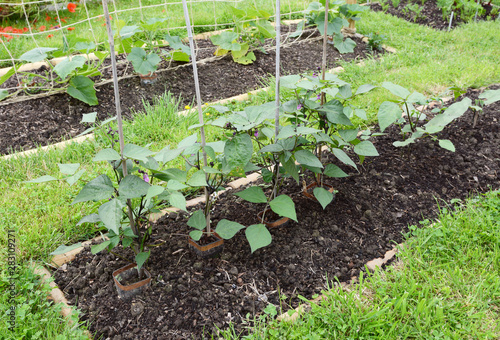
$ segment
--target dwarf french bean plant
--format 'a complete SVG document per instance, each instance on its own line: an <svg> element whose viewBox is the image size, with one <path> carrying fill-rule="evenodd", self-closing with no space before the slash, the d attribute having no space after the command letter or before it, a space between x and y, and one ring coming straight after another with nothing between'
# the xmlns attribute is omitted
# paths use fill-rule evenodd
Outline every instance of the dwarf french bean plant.
<svg viewBox="0 0 500 340"><path fill-rule="evenodd" d="M383 102L379 108L378 115L379 129L383 132L389 125L396 124L399 128L404 141L395 141L393 145L397 147L402 147L414 143L419 139L425 137L429 137L439 142L439 146L450 151L454 152L455 148L452 142L446 139L439 139L434 135L440 132L449 124L454 120L463 115L472 104L471 100L467 97L451 105L447 108L439 109L433 113L437 113L431 120L427 119L427 115L423 112L426 105L435 99L429 98L418 92L412 92L401 86L389 82L385 82L381 85L398 98L396 100Z"/></svg>
<svg viewBox="0 0 500 340"><path fill-rule="evenodd" d="M324 175L331 177L344 177L348 175L335 164L323 164L322 149L326 148L342 163L357 169L356 164L346 152L351 149L363 163L365 156L378 156L376 149L372 143L368 140L371 134L369 130L361 132L360 126L355 126L351 119L356 116L358 121L367 119L366 112L353 106L353 98L368 92L376 87L372 85L360 85L354 93L351 85L343 81L333 74L326 73L323 81L317 74L302 76L285 76L280 79L280 85L285 88L292 89L295 94L295 98L283 104L284 114L291 126L295 126L299 129L304 129L310 133L309 135L301 135L301 147L310 151L318 160L317 165L310 164L298 160L302 167L311 171L316 174L315 178L318 185L314 190L314 194L324 208L330 203L333 197L326 189L322 188Z"/></svg>
<svg viewBox="0 0 500 340"><path fill-rule="evenodd" d="M97 224L103 230L107 232L108 239L99 244L91 246L91 250L94 254L105 249L112 251L120 242L124 248L130 247L134 253L138 272L144 266L150 255L149 248L156 245L149 243L152 230L152 225L149 219L150 213L158 212L159 203L167 200L171 205L186 211L186 202L184 196L180 190L185 187L187 176L186 172L175 168L166 169L166 163L177 157L177 152L172 152L168 146L159 152L154 152L145 147L132 144L124 144L123 158L118 151L118 132L109 128L102 134L109 138L110 147L101 150L93 158L93 162L107 162L111 168L112 177L104 173L87 182L75 198L71 204L86 202L95 202L93 213L82 218L77 224L88 223ZM66 181L70 185L76 184L84 173L84 169L79 170L81 164L59 164L60 171L63 176L59 179L46 175L28 182L39 183L58 180ZM97 113L84 115L83 122L94 122ZM55 251L53 255L69 251L68 247L62 246ZM110 120L98 125L99 130ZM179 150L188 147L180 144ZM158 185L159 181L163 181L166 185Z"/></svg>
<svg viewBox="0 0 500 340"><path fill-rule="evenodd" d="M500 89L496 90L488 90L479 95L479 99L475 100L475 105L471 106L470 108L474 111L473 128L476 126L478 117L480 112L482 112L484 107L494 103L498 101L500 101Z"/></svg>
<svg viewBox="0 0 500 340"><path fill-rule="evenodd" d="M193 229L188 235L197 242L204 235L208 236L215 232L224 239L232 239L240 230L245 229L245 234L253 253L254 251L270 243L262 242L262 234L269 237L267 230L263 230L261 225L253 225L246 227L239 223L225 219L220 220L214 230L211 224L211 211L218 197L217 192L222 190L229 179L235 177L245 177L245 173L256 168L250 161L253 153L253 146L250 137L245 134L231 135L226 139L208 143L203 146L197 139L197 133L184 140L178 145L182 148L168 151L185 159L187 171L193 171L186 184L192 187L204 188L205 194L205 208L193 212L186 224ZM200 128L202 124L197 124L190 127L190 129ZM211 125L210 121L202 126Z"/></svg>
<svg viewBox="0 0 500 340"><path fill-rule="evenodd" d="M255 185L235 194L250 202L265 204L260 227L262 235L265 228L264 223L267 208L270 207L272 211L281 216L287 217L297 221L295 206L291 198L285 194L280 195L280 190L284 177L292 176L297 177L298 171L295 161L299 159L310 164L316 164L314 155L307 150L301 150L301 134L311 133L304 127L281 126L278 133L275 137L274 115L276 110L274 101L257 106L246 107L243 111L233 112L225 117L222 117L211 123L225 128L236 136L244 135L253 140L258 149L256 159L259 165L254 168L261 171L264 181L271 184L271 189L267 196L261 186ZM271 240L269 235L267 239Z"/></svg>

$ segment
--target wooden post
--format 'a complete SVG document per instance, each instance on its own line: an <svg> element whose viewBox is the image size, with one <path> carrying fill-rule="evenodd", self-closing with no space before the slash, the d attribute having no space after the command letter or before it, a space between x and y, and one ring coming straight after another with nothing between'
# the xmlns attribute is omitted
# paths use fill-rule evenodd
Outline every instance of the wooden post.
<svg viewBox="0 0 500 340"><path fill-rule="evenodd" d="M356 28L355 27L355 21L351 19L348 19L349 25L349 29L354 30L354 32ZM346 0L346 4L357 4L357 0Z"/></svg>

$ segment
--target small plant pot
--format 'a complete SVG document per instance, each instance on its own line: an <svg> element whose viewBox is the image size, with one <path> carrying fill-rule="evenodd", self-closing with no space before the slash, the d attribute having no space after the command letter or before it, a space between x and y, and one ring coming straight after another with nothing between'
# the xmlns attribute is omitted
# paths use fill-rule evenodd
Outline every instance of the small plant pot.
<svg viewBox="0 0 500 340"><path fill-rule="evenodd" d="M317 201L317 200L313 193L314 188L318 186L317 182L314 182L310 184L305 188L303 190L303 194L307 197L315 201ZM333 186L324 183L322 187L326 189L331 193L334 194L334 198L335 197L334 190Z"/></svg>
<svg viewBox="0 0 500 340"><path fill-rule="evenodd" d="M117 270L113 272L113 278L119 297L124 300L127 301L140 294L151 284L151 275L144 267L144 273L146 276L146 278L131 284L125 285L120 282L133 280L134 278L138 278L137 265L136 263L132 263L128 265Z"/></svg>
<svg viewBox="0 0 500 340"><path fill-rule="evenodd" d="M278 228L287 225L290 219L287 217L280 217L280 218L274 221L270 221L266 219L264 219L263 223L269 228ZM262 219L263 214L268 212L272 210L268 209L266 209L266 210L259 212L257 215L259 219L260 222Z"/></svg>
<svg viewBox="0 0 500 340"><path fill-rule="evenodd" d="M202 245L201 246L200 242L203 238L198 241L193 240L191 237L188 237L188 241L190 249L192 249L199 257L205 258L214 257L221 253L224 247L224 239L214 232L209 236L214 240L208 240L212 242Z"/></svg>
<svg viewBox="0 0 500 340"><path fill-rule="evenodd" d="M157 80L158 75L155 73L149 73L149 74L142 75L144 74L139 74L139 76L141 80L141 84L144 85L149 85L154 84Z"/></svg>

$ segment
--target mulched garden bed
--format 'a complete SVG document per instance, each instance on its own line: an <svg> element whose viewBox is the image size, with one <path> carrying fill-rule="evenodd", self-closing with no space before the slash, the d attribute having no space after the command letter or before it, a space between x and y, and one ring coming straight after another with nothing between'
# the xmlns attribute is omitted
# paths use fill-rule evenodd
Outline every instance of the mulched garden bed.
<svg viewBox="0 0 500 340"><path fill-rule="evenodd" d="M96 88L99 104L92 107L71 97L67 93L0 106L0 154L7 154L50 144L76 136L86 128L80 123L83 114L96 111L100 120L115 115L113 84L106 84ZM205 103L246 93L262 86L261 82L263 78L275 74L275 54L273 50L267 54L256 51L256 61L249 65L241 65L232 61L232 57L227 56L219 60L198 65L201 97ZM183 106L191 103L195 95L192 67L188 66L161 72L156 83L152 85L141 85L139 77L124 79L119 82L122 112L126 116L131 117L134 110L143 110L143 101L152 103L155 98L169 91L175 96L182 96ZM299 40L299 43L281 49L282 74L296 74L317 69L322 63L322 41ZM365 44L358 38L352 38L358 43L353 53L341 54L329 44L327 66L333 68L339 66L339 61L352 61L365 58L368 52ZM212 56L215 48L210 41L196 41L199 48L198 60ZM119 71L119 77L132 72L132 68L122 65ZM108 79L111 77L111 70L107 69L103 77ZM318 32L311 37L319 37ZM174 62L173 66L180 66Z"/></svg>
<svg viewBox="0 0 500 340"><path fill-rule="evenodd" d="M225 249L219 258L199 259L188 248L186 240L186 213L173 213L162 218L154 229L153 238L166 244L152 250L151 260L148 265L153 278L151 290L129 303L118 299L110 273L127 263L106 252L93 256L88 249L78 255L74 262L64 266L55 272L56 283L66 294L70 302L82 310L82 320L88 320L91 332L97 337L116 339L193 339L210 338L210 333L233 322L238 331L244 331L243 321L248 314L251 318L271 303L286 310L299 304L298 294L309 298L325 289L326 285L336 280L345 281L357 275L367 261L380 256L402 240L410 225L416 225L423 219L431 219L437 216L437 204L444 207L452 199L465 199L471 195L499 188L500 174L500 101L487 107L479 118L476 129L471 127L473 114L469 111L440 134L439 138L452 140L456 148L455 154L443 149L430 139L422 140L408 148L394 148L391 142L401 139L395 128L388 128L388 135L377 137L373 141L381 156L369 158L359 168L359 173L339 164L351 177L327 180L338 192L333 203L323 211L319 204L300 195L301 186L289 180L284 189L295 201L299 223L291 222L287 226L271 230L274 243L252 254L242 233L225 243ZM263 206L243 202L230 191L218 200L213 217L214 226L221 217L248 225L258 222L255 215ZM471 98L477 98L479 91L471 90L466 94ZM280 304L279 293L286 297Z"/></svg>
<svg viewBox="0 0 500 340"><path fill-rule="evenodd" d="M427 0L423 5L421 1L403 0L394 8L392 0L384 0L388 7L385 12L394 16L419 24L428 26L440 30L448 30L450 14L445 18L443 18L443 12L437 5L437 1L431 0ZM459 13L454 13L451 28L455 28L464 23ZM418 16L413 12L405 9L407 5L411 5L416 4L423 8ZM478 20L486 20L492 9L492 6L487 6L484 16L478 15ZM383 9L379 2L370 5L370 8L375 11L383 11Z"/></svg>

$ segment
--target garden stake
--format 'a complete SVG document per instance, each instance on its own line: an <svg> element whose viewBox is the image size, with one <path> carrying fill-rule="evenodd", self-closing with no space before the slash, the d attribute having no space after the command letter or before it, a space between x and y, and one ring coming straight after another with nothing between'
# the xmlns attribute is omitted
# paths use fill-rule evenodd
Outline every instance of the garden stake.
<svg viewBox="0 0 500 340"><path fill-rule="evenodd" d="M454 11L452 11L450 17L448 28L448 31L450 31L453 19L454 13Z"/></svg>
<svg viewBox="0 0 500 340"><path fill-rule="evenodd" d="M196 96L199 122L202 126L200 127L201 133L201 143L203 158L203 163L206 168L207 164L207 155L205 149L206 144L204 126L203 127L204 122L201 103L201 97L199 85L199 81L197 69L196 58L194 46L193 37L187 5L186 0L182 0L184 14L188 36L191 53L192 62ZM205 201L205 207L206 209L205 214L206 220L207 232L210 236L211 231L210 222L210 206L209 202L210 198L208 192L207 186L204 187ZM208 174L205 173L205 177L207 182L209 181Z"/></svg>
<svg viewBox="0 0 500 340"><path fill-rule="evenodd" d="M281 23L280 12L281 14L280 4L280 0L276 0L276 12L275 14L276 18L275 22L276 38L275 77L276 81L275 88L275 109L276 107L275 116L275 142L277 141L277 137L279 133L279 121L280 99L280 45L281 41L280 37ZM261 216L260 215L261 223L265 223L264 222L266 211L270 201L277 196L277 189L279 181L279 160L273 157L274 161L274 167L272 171L274 172L274 179L272 194L268 200Z"/></svg>
<svg viewBox="0 0 500 340"><path fill-rule="evenodd" d="M276 81L275 94L275 103L276 107L275 118L275 142L277 142L277 137L279 133L279 122L280 100L280 45L281 41L280 37L281 23L280 12L281 14L280 4L280 0L276 0L276 14L275 12L276 19L275 27L276 33L276 47L275 74ZM279 161L277 161L275 165L274 171L276 171L276 182L273 189L272 197L276 197L277 193L277 184L279 180ZM264 219L264 215L263 213L262 222Z"/></svg>
<svg viewBox="0 0 500 340"><path fill-rule="evenodd" d="M120 153L123 172L124 177L128 175L127 169L127 165L124 161L123 149L124 151L124 143L123 126L121 112L120 97L118 83L117 70L113 36L111 26L108 7L107 4L107 0L102 0L103 5L104 15L106 23L106 28L108 36L108 41L110 45L110 55L112 67L113 81L114 92L115 100L115 107L117 116L117 120L119 136ZM135 225L134 220L132 213L131 204L130 199L127 199L127 211L130 223L130 227L136 236L140 237L139 232ZM142 278L142 270L138 277ZM136 247L135 249L136 253L139 251Z"/></svg>
<svg viewBox="0 0 500 340"><path fill-rule="evenodd" d="M477 6L477 8L475 14L475 20L474 18L475 22L477 22L478 8ZM477 0L477 5L478 7L479 5L479 0Z"/></svg>
<svg viewBox="0 0 500 340"><path fill-rule="evenodd" d="M325 1L325 12L324 31L323 44L322 67L322 80L325 80L326 67L327 53L327 48L328 34L327 36L328 23L329 1ZM320 104L324 106L326 94L323 92L321 95L321 100ZM321 161L322 155L322 149L320 145L318 148L318 156L320 161ZM317 181L319 185L320 186L321 186L322 178L321 174L317 174Z"/></svg>
<svg viewBox="0 0 500 340"><path fill-rule="evenodd" d="M355 21L351 19L348 19L349 25L349 29L355 30ZM346 4L357 4L357 0L346 0ZM327 8L328 8L326 3L325 1L326 7Z"/></svg>

